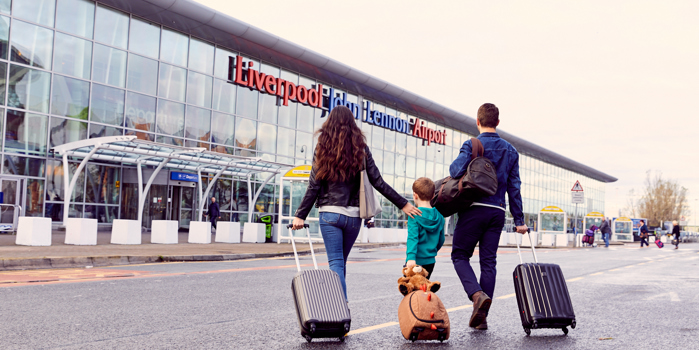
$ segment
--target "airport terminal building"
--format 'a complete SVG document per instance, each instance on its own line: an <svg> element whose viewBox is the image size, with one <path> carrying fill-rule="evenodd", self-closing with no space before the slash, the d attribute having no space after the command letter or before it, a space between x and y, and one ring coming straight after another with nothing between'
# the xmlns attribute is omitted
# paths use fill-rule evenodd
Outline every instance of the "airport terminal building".
<svg viewBox="0 0 699 350"><path fill-rule="evenodd" d="M56 146L84 139L129 134L139 139L180 147L198 147L224 154L259 158L272 162L294 165L310 164L314 148L314 133L334 106L345 105L353 110L387 183L411 199L411 183L418 177L443 178L464 141L478 134L475 119L422 97L189 0L0 0L0 112L3 131L1 183L5 203L17 203L21 215L50 217L58 224L67 209L70 217L94 218L106 226L116 219L132 219L136 217L137 185L135 164L91 160L79 176L68 208L64 208L64 169L61 157L53 151ZM523 202L527 225L534 226L540 209L554 204L573 216L575 209L570 196L571 187L578 179L585 190L585 203L579 206L579 214L605 211L605 184L617 179L511 134L500 132L519 152ZM300 203L305 186L285 187L285 194L279 194L279 177L263 186L264 175L251 178L255 192L262 186L258 200L249 204L247 179L224 175L217 180L211 193L221 202L222 220L245 221L279 213L279 204ZM177 220L184 229L196 215L197 187L179 173L167 169L160 173L147 194L143 226L156 219ZM406 217L387 201L376 226L391 228L404 228ZM81 159L71 159L71 172L75 171ZM254 218L247 217L251 204Z"/></svg>

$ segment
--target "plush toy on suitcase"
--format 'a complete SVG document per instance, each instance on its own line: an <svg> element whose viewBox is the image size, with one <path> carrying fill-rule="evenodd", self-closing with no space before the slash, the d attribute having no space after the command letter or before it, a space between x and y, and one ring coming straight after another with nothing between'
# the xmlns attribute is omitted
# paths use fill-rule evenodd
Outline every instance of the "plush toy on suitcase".
<svg viewBox="0 0 699 350"><path fill-rule="evenodd" d="M314 338L337 338L344 342L345 335L350 331L351 319L350 313L339 276L333 270L319 270L313 249L310 234L308 230L308 224L304 224L311 249L311 253L315 269L301 271L299 259L291 229L292 225L288 226L298 272L292 281L292 290L300 328L302 336L309 342Z"/></svg>
<svg viewBox="0 0 699 350"><path fill-rule="evenodd" d="M576 320L566 282L559 265L553 264L542 264L538 262L533 243L531 247L536 263L523 263L519 244L517 244L518 252L521 264L516 267L513 273L516 296L523 327L527 335L531 334L531 329L550 328L562 329L564 333L568 333L568 326L576 328Z"/></svg>
<svg viewBox="0 0 699 350"><path fill-rule="evenodd" d="M442 342L450 337L450 323L447 311L440 299L435 293L442 285L438 282L431 282L426 279L427 271L417 264L412 267L403 269L403 276L398 280L399 290L405 296L398 308L398 315L401 332L404 338L412 341L421 340L438 340Z"/></svg>

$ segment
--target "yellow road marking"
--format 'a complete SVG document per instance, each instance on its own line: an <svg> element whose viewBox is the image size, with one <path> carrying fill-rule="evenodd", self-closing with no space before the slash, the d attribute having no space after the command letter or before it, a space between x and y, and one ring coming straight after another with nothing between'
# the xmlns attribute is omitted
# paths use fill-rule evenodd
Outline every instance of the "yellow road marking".
<svg viewBox="0 0 699 350"><path fill-rule="evenodd" d="M567 282L572 282L580 280L584 278L585 277L576 277L578 278L574 278L567 280L565 281Z"/></svg>
<svg viewBox="0 0 699 350"><path fill-rule="evenodd" d="M451 308L446 310L447 312L451 312L460 310L464 309L471 308L474 306L472 305L462 305L462 306Z"/></svg>
<svg viewBox="0 0 699 350"><path fill-rule="evenodd" d="M612 270L608 270L611 271L618 271L621 269L610 269Z"/></svg>
<svg viewBox="0 0 699 350"><path fill-rule="evenodd" d="M632 268L635 266L633 265L629 265L629 266L624 267L626 268Z"/></svg>
<svg viewBox="0 0 699 350"><path fill-rule="evenodd" d="M498 297L495 299L506 299L516 296L516 295L517 294L514 293L510 294Z"/></svg>
<svg viewBox="0 0 699 350"><path fill-rule="evenodd" d="M646 264L644 263L640 263L636 265L638 265L638 266Z"/></svg>
<svg viewBox="0 0 699 350"><path fill-rule="evenodd" d="M603 274L605 272L600 272L592 274L589 276L594 276Z"/></svg>
<svg viewBox="0 0 699 350"><path fill-rule="evenodd" d="M348 335L351 335L358 334L370 331L388 327L397 325L400 323L396 322L389 322L385 323L373 326L362 328L355 330L349 332Z"/></svg>

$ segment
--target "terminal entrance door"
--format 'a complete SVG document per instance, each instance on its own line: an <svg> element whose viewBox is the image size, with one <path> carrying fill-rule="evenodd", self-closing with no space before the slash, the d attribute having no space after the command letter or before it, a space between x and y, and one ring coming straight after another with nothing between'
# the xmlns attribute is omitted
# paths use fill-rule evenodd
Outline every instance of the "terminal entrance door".
<svg viewBox="0 0 699 350"><path fill-rule="evenodd" d="M2 193L2 199L0 202L0 232L16 231L18 218L21 214L21 195L23 192L23 179L19 178L0 177L0 190Z"/></svg>
<svg viewBox="0 0 699 350"><path fill-rule="evenodd" d="M197 187L190 185L191 184L197 185L195 183L187 183L187 186L173 185L169 185L167 207L167 220L173 220L178 221L178 225L179 229L184 230L188 229L190 221L195 217L195 213L197 193Z"/></svg>

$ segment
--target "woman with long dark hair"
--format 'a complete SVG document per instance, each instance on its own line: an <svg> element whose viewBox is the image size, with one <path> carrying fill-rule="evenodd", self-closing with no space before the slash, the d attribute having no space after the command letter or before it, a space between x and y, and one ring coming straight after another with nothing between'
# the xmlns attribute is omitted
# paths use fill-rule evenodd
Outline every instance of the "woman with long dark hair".
<svg viewBox="0 0 699 350"><path fill-rule="evenodd" d="M359 196L361 172L365 168L371 184L380 193L409 216L420 215L421 211L415 207L384 182L378 169L366 144L366 139L361 130L356 124L354 116L350 110L342 105L331 110L327 120L317 132L319 136L313 159L312 168L306 193L296 213L293 222L293 229L302 229L306 218L315 203L320 213L320 228L326 249L330 269L339 275L347 299L345 278L347 258L360 230L362 220L359 213Z"/></svg>

